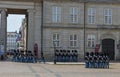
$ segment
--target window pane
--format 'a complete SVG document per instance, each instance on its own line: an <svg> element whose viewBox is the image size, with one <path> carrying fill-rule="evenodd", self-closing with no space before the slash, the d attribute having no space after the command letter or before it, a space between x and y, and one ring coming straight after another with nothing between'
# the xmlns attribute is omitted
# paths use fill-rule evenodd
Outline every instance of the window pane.
<svg viewBox="0 0 120 77"><path fill-rule="evenodd" d="M56 34L53 34L53 40L56 40Z"/></svg>
<svg viewBox="0 0 120 77"><path fill-rule="evenodd" d="M96 46L95 45L94 41L92 41L92 47Z"/></svg>
<svg viewBox="0 0 120 77"><path fill-rule="evenodd" d="M74 40L77 40L77 35L74 35Z"/></svg>
<svg viewBox="0 0 120 77"><path fill-rule="evenodd" d="M71 34L70 36L70 40L73 40L73 36Z"/></svg>
<svg viewBox="0 0 120 77"><path fill-rule="evenodd" d="M91 43L92 42L88 41L88 47L91 47Z"/></svg>
<svg viewBox="0 0 120 77"><path fill-rule="evenodd" d="M70 42L70 46L73 46L73 42L71 40Z"/></svg>
<svg viewBox="0 0 120 77"><path fill-rule="evenodd" d="M74 41L74 46L77 46L77 41Z"/></svg>
<svg viewBox="0 0 120 77"><path fill-rule="evenodd" d="M59 34L56 34L56 37L58 41L59 39Z"/></svg>
<svg viewBox="0 0 120 77"><path fill-rule="evenodd" d="M59 46L59 41L56 41L56 46Z"/></svg>

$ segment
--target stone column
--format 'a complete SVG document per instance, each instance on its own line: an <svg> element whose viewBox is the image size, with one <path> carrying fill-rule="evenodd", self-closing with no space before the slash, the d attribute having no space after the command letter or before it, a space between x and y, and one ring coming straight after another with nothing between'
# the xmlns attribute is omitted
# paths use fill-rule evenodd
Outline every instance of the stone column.
<svg viewBox="0 0 120 77"><path fill-rule="evenodd" d="M28 12L28 29L27 36L28 34L27 41L27 49L33 51L34 49L34 44L37 43L38 47L38 56L40 56L41 48L42 47L41 44L41 4L40 3L36 3L34 9L29 9Z"/></svg>
<svg viewBox="0 0 120 77"><path fill-rule="evenodd" d="M27 50L29 50L33 51L34 45L34 39L35 41L34 34L35 29L34 31L35 27L35 18L34 17L35 13L33 9L29 9L28 12L28 26L27 30L28 28L27 33Z"/></svg>
<svg viewBox="0 0 120 77"><path fill-rule="evenodd" d="M1 14L0 17L1 17L0 20L1 18L0 25L0 50L5 51L6 51L7 45L6 46L7 41L6 43L7 39L7 25L6 12L8 10L4 9L0 9Z"/></svg>
<svg viewBox="0 0 120 77"><path fill-rule="evenodd" d="M35 40L34 38L34 43L37 43L38 45L38 55L40 58L41 50L42 50L41 47L43 47L41 43L42 39L41 38L41 30L42 32L41 27L42 29L41 24L42 26L41 22L41 18L42 20L41 15L41 4L40 3L36 3L35 6L35 22L34 27L35 25L34 30L35 28L34 36Z"/></svg>

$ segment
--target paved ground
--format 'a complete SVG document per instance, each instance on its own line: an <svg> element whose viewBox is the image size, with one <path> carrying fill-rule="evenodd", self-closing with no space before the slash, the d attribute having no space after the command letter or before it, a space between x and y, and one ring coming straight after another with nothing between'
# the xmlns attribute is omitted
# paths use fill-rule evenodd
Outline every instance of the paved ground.
<svg viewBox="0 0 120 77"><path fill-rule="evenodd" d="M32 64L34 63L23 63L7 62L0 62L0 77L120 77L120 63L111 63L110 65L110 69L92 69L84 68L84 67L83 63L76 63L78 64L72 63L74 64L69 63L65 64L66 63L60 63L55 65L52 63L48 63L44 64L40 63Z"/></svg>

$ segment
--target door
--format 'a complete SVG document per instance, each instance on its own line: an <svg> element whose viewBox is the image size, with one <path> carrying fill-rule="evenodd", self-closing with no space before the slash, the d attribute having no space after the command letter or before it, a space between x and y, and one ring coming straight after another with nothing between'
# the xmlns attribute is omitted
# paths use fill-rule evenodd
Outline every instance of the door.
<svg viewBox="0 0 120 77"><path fill-rule="evenodd" d="M108 55L110 59L110 60L114 60L115 54L115 41L112 39L103 39L102 42L102 52Z"/></svg>

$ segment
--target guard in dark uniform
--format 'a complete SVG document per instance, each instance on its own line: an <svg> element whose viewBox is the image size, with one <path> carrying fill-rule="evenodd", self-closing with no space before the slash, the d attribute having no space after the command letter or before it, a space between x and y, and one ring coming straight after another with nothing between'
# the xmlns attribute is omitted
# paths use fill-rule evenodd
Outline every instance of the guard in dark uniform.
<svg viewBox="0 0 120 77"><path fill-rule="evenodd" d="M104 54L102 53L101 57L102 55L101 59L102 57L101 68L104 68Z"/></svg>
<svg viewBox="0 0 120 77"><path fill-rule="evenodd" d="M104 53L103 56L103 68L106 68L106 58Z"/></svg>
<svg viewBox="0 0 120 77"><path fill-rule="evenodd" d="M69 53L67 49L66 51L66 62L70 62L67 60L69 59L68 54Z"/></svg>
<svg viewBox="0 0 120 77"><path fill-rule="evenodd" d="M74 51L72 49L71 56L71 62L75 61L74 60Z"/></svg>
<svg viewBox="0 0 120 77"><path fill-rule="evenodd" d="M28 53L26 53L26 61L24 62L28 63Z"/></svg>
<svg viewBox="0 0 120 77"><path fill-rule="evenodd" d="M75 62L79 61L78 60L78 54L77 50L73 51L75 52Z"/></svg>
<svg viewBox="0 0 120 77"><path fill-rule="evenodd" d="M96 52L96 68L99 68L99 54L100 53Z"/></svg>
<svg viewBox="0 0 120 77"><path fill-rule="evenodd" d="M107 54L105 55L106 61L106 68L109 68L109 58Z"/></svg>
<svg viewBox="0 0 120 77"><path fill-rule="evenodd" d="M63 60L63 50L60 50L60 62L64 61Z"/></svg>
<svg viewBox="0 0 120 77"><path fill-rule="evenodd" d="M94 68L97 68L97 52L95 52L93 57L94 59Z"/></svg>
<svg viewBox="0 0 120 77"><path fill-rule="evenodd" d="M99 68L102 68L102 61L103 63L102 58L102 53L100 53L99 58Z"/></svg>
<svg viewBox="0 0 120 77"><path fill-rule="evenodd" d="M57 62L61 61L60 60L60 50L58 50L57 55Z"/></svg>
<svg viewBox="0 0 120 77"><path fill-rule="evenodd" d="M92 51L90 54L90 68L93 68L94 66L94 53Z"/></svg>
<svg viewBox="0 0 120 77"><path fill-rule="evenodd" d="M89 68L92 68L93 66L93 58L92 60L93 55L92 57L92 51L89 56Z"/></svg>
<svg viewBox="0 0 120 77"><path fill-rule="evenodd" d="M68 52L68 62L70 62L71 56L70 50L66 51Z"/></svg>
<svg viewBox="0 0 120 77"><path fill-rule="evenodd" d="M63 50L63 62L66 62L66 50Z"/></svg>
<svg viewBox="0 0 120 77"><path fill-rule="evenodd" d="M89 52L86 52L85 57L85 67L88 68L89 68Z"/></svg>
<svg viewBox="0 0 120 77"><path fill-rule="evenodd" d="M76 62L76 54L75 50L71 50L73 51L73 61Z"/></svg>

